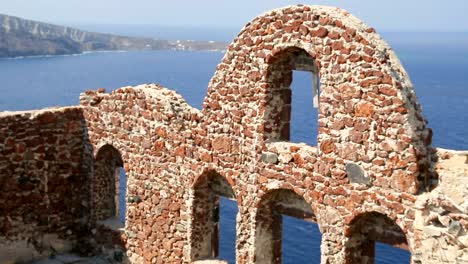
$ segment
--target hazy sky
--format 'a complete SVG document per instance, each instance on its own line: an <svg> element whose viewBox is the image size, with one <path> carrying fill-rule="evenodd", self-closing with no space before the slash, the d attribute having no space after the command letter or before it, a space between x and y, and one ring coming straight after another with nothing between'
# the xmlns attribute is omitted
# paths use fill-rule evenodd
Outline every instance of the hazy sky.
<svg viewBox="0 0 468 264"><path fill-rule="evenodd" d="M342 7L363 20L368 24L382 31L409 31L413 30L426 31L468 31L468 0L446 0L442 1L428 0L326 0L304 1L267 0L125 0L0 0L0 13L14 15L26 18L68 25L99 24L140 24L208 27L240 28L255 16L271 9L298 3L328 5Z"/></svg>

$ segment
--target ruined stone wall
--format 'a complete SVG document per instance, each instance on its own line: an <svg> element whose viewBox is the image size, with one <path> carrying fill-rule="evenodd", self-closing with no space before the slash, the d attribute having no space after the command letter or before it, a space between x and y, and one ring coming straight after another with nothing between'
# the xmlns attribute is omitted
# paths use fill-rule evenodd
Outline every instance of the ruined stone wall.
<svg viewBox="0 0 468 264"><path fill-rule="evenodd" d="M87 221L87 213L89 206L87 199L89 194L85 184L89 178L89 162L85 158L85 136L84 121L81 109L77 107L70 107L37 111L0 113L0 251L0 262L27 260L40 254L47 255L56 250L70 250L72 244L64 241L72 239L80 233L83 222Z"/></svg>
<svg viewBox="0 0 468 264"><path fill-rule="evenodd" d="M108 94L90 91L82 96L81 104L85 107L94 154L104 145L111 145L120 152L128 176L126 238L130 261L141 263L160 262L183 263L216 258L216 209L219 196L235 199L238 205L236 251L237 263L277 263L281 257L277 252L281 242L281 220L274 216L282 213L309 219L318 223L322 234L322 263L372 263L374 258L374 241L380 241L416 252L417 238L414 233L415 202L419 193L432 189L438 178L430 164L437 159L430 145L431 134L422 115L409 79L392 50L373 30L343 10L325 7L295 6L269 12L255 19L245 27L229 47L210 84L202 112L192 109L175 93L154 85L124 88ZM320 80L319 134L317 147L288 142L288 108L292 107L290 100L290 71L297 67L296 61L304 62L307 68L318 73Z"/></svg>
<svg viewBox="0 0 468 264"><path fill-rule="evenodd" d="M95 155L93 176L91 183L91 194L90 198L92 202L92 212L91 216L93 220L105 220L111 218L117 218L119 214L119 195L121 188L119 183L120 177L120 169L123 165L122 157L118 151L110 145L105 145L99 149L98 153Z"/></svg>
<svg viewBox="0 0 468 264"><path fill-rule="evenodd" d="M263 196L276 189L290 189L304 198L313 208L323 235L322 248L322 262L340 263L350 258L344 248L357 246L354 251L359 252L359 245L349 242L354 234L347 232L356 217L369 212L379 212L398 224L411 246L414 195L429 186L435 175L429 170L431 133L426 127L410 81L391 48L370 28L351 15L340 9L325 7L295 6L272 11L258 17L246 25L231 45L210 84L203 111L204 117L201 129L208 132L207 136L212 143L210 154L218 172L235 182L234 190L239 200L240 220L238 224L238 235L243 242L238 244L238 263L250 263L254 261L255 251L262 251L255 244L256 214ZM276 66L278 62L287 63L284 55L293 56L298 49L306 52L314 61L320 77L319 135L317 148L301 144L269 142L265 136L272 128L280 126L281 118L281 107L274 107L286 101L275 99L289 92L283 88L288 79L271 77L282 75L275 69L288 69ZM353 183L355 173L364 178ZM271 163L267 156L278 156ZM352 171L346 167L357 167L357 173ZM287 154L281 155L282 148Z"/></svg>
<svg viewBox="0 0 468 264"><path fill-rule="evenodd" d="M412 263L454 263L466 260L466 170L453 172L445 162L450 155L437 153L431 146L432 132L427 128L409 78L391 48L370 28L344 10L328 7L299 5L271 11L256 18L245 26L230 46L210 83L202 111L190 107L179 94L155 84L121 88L107 94L103 90L85 92L80 96L81 107L61 110L60 114L19 114L2 117L14 126L1 125L0 144L4 144L0 165L2 177L15 188L22 181L23 160L27 152L23 145L9 139L22 136L24 125L31 137L41 140L31 162L40 179L51 172L62 185L48 189L56 183L47 178L46 192L37 187L19 192L26 196L39 192L40 200L71 199L60 220L81 207L77 197L68 195L77 188L92 190L83 201L90 206L88 223L92 226L117 214L112 199L116 194L115 168L123 166L127 174L126 219L124 233L117 233L117 242L124 245L130 263L200 263L217 257L218 243L219 197L223 196L236 201L239 209L236 219L236 263L281 263L282 214L317 222L322 234L321 263L374 263L376 241L407 249L412 253ZM307 69L320 77L318 146L289 142L291 100L291 71L295 69ZM85 172L79 186L68 182L75 177L59 177L61 169L65 175ZM81 119L73 119L69 112L83 113ZM18 229L8 226L0 230L6 234ZM4 200L16 196L18 192L6 192ZM53 219L54 211L47 211L47 219ZM44 213L34 211L33 217L43 217ZM26 228L21 217L19 230ZM48 137L50 129L59 135ZM5 176L13 173L15 181ZM105 236L98 231L97 238Z"/></svg>
<svg viewBox="0 0 468 264"><path fill-rule="evenodd" d="M121 88L109 94L90 91L81 96L81 104L86 108L84 113L89 131L89 137L95 157L103 146L111 146L119 152L127 175L127 207L125 229L122 240L126 242L127 254L132 263L182 263L184 251L187 244L188 221L190 217L187 205L190 182L184 174L190 167L185 165L184 158L195 155L189 146L196 145L193 136L193 128L200 118L198 110L191 108L177 93L156 85L143 85L135 87ZM99 173L95 163L94 179L102 178ZM93 180L90 185L96 184Z"/></svg>

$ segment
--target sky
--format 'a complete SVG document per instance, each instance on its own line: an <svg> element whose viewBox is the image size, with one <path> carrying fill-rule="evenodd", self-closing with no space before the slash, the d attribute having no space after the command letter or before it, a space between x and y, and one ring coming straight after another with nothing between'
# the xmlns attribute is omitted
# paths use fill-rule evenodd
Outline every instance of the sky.
<svg viewBox="0 0 468 264"><path fill-rule="evenodd" d="M448 31L453 32L468 31L468 0L446 0L442 1L428 0L321 0L309 1L263 0L134 0L0 0L0 13L63 25L147 25L170 26L185 26L209 28L241 28L254 17L269 10L293 4L329 5L343 8L361 19L369 25L381 31Z"/></svg>

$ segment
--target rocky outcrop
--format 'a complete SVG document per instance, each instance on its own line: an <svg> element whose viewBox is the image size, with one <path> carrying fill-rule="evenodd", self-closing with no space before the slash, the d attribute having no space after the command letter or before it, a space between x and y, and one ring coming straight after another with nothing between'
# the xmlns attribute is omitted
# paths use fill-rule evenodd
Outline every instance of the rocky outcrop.
<svg viewBox="0 0 468 264"><path fill-rule="evenodd" d="M439 184L435 189L418 197L418 199L415 205L416 211L414 225L418 243L415 252L415 263L468 263L468 183L467 179L468 173L468 152L464 151L457 151L438 149L439 162L437 163L436 170L440 177Z"/></svg>
<svg viewBox="0 0 468 264"><path fill-rule="evenodd" d="M12 57L42 55L54 55L75 54L87 51L118 50L162 50L166 49L189 50L223 50L227 44L218 42L208 42L200 41L196 42L188 41L179 41L171 42L167 40L161 40L149 38L143 38L129 37L83 31L78 29L22 19L21 18L0 14L0 57Z"/></svg>

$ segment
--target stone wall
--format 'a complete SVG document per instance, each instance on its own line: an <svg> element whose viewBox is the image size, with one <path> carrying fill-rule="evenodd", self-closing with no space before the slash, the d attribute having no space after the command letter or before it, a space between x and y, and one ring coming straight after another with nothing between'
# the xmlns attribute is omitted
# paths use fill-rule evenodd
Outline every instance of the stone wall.
<svg viewBox="0 0 468 264"><path fill-rule="evenodd" d="M89 138L96 160L93 179L91 183L97 191L107 176L113 177L112 173L105 173L106 169L99 168L101 163L97 155L102 149L111 147L117 151L122 161L114 158L109 160L117 160L125 169L127 177L127 206L125 234L122 235L122 240L126 241L127 255L132 263L181 263L188 244L187 240L188 224L190 214L187 206L189 179L183 172L190 169L184 162L185 157L195 157L190 146L197 145L194 141L194 127L199 121L200 115L199 111L190 107L177 93L156 85L142 85L135 87L125 87L107 94L102 91L89 91L83 94L80 99L85 110L84 115L88 125ZM91 198L94 204L100 204L101 198L94 194ZM102 211L103 207L99 206L90 213L95 216L97 211ZM109 195L113 197L112 193L100 192ZM96 217L101 220L106 217ZM111 180L107 182L112 185Z"/></svg>
<svg viewBox="0 0 468 264"><path fill-rule="evenodd" d="M85 183L89 180L89 169L90 161L85 159L85 136L84 121L81 108L77 107L70 107L37 111L0 113L0 248L0 262L26 260L39 255L46 255L55 250L69 250L75 235L79 235L82 224L88 221L87 217L89 208L87 201L89 193Z"/></svg>
<svg viewBox="0 0 468 264"><path fill-rule="evenodd" d="M68 157L80 156L82 160L71 158L64 163L64 173L84 172L80 188L91 190L83 200L90 205L88 223L91 228L97 223L96 242L107 235L98 221L115 217L118 210L115 200L119 187L115 172L118 167L124 167L127 174L126 221L123 233L113 233L111 243L124 244L129 263L209 263L219 256L219 199L225 197L236 201L239 209L236 219L236 263L281 263L282 214L317 222L322 234L321 263L374 263L376 241L411 251L413 263L453 263L466 261L466 169L454 171L447 161L463 158L459 155L438 153L431 146L432 132L426 125L409 78L392 50L375 31L345 11L336 8L298 5L271 11L256 18L245 26L229 47L211 82L201 111L191 108L178 93L154 84L126 87L107 93L102 90L85 92L80 96L81 108L73 108L83 116L71 132L63 128L65 115L45 114L45 118L32 118L14 115L16 127L3 129L0 139L6 145L0 165L20 174L23 166L9 137L21 130L18 123L30 128L31 137L42 136L43 122L67 136L67 142L54 139L40 142L38 149L55 148L60 151L70 144ZM320 78L318 146L289 142L290 123L292 70L308 70ZM48 155L34 155L34 166L50 160ZM77 203L66 209L65 214L83 207ZM62 156L54 155L52 164L62 164ZM67 195L59 189L52 194L61 198ZM42 217L45 213L35 212L33 217ZM30 189L42 194L37 186ZM464 168L464 160L456 166ZM8 226L3 232L16 229ZM78 197L66 198L78 202ZM82 215L74 215L73 222Z"/></svg>
<svg viewBox="0 0 468 264"><path fill-rule="evenodd" d="M390 47L370 28L348 13L340 9L325 7L294 6L272 11L256 18L245 26L230 46L210 84L203 111L204 117L200 130L208 132L207 138L213 143L208 150L216 170L234 183L233 188L239 200L240 219L237 233L242 242L237 244L238 263L253 263L259 249L254 245L259 236L252 237L259 223L252 221L261 210L262 197L269 197L268 193L281 189L293 191L311 205L323 234L322 249L322 262L338 263L360 257L361 247L355 241L352 225L360 215L375 212L383 215L400 227L411 248L413 233L412 228L414 195L429 188L436 175L430 170L431 150L430 146L431 134L421 113L410 80ZM296 56L303 57L304 52L310 57L320 77L319 131L317 148L287 142L287 133L282 131L289 118L290 78ZM348 256L348 247L353 247L354 257ZM260 263L274 262L270 259ZM207 167L206 163L197 166Z"/></svg>

